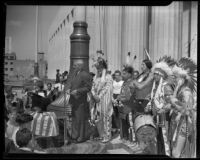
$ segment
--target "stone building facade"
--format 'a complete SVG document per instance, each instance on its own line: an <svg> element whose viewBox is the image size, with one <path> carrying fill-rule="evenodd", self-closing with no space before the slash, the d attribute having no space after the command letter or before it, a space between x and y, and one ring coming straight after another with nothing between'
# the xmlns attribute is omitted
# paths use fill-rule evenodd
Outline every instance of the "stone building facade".
<svg viewBox="0 0 200 160"><path fill-rule="evenodd" d="M127 53L131 52L132 63L134 68L140 71L141 62L146 56L144 50L145 48L149 53L152 61L155 62L160 57L164 55L170 55L175 58L186 57L190 57L196 61L197 61L197 25L198 1L192 1L188 2L180 1L175 1L167 6L62 6L59 11L55 19L49 29L48 46L48 59L49 69L48 76L55 79L56 69L60 69L62 73L65 70L69 70L70 62L70 36L73 31L73 23L78 20L82 20L88 22L88 34L91 36L89 49L90 61L89 60L90 71L96 72L92 65L93 63L91 59L96 53L97 50L101 50L105 53L105 57L108 62L108 68L113 72L117 69L122 69L123 64L125 64ZM137 58L133 60L135 56Z"/></svg>

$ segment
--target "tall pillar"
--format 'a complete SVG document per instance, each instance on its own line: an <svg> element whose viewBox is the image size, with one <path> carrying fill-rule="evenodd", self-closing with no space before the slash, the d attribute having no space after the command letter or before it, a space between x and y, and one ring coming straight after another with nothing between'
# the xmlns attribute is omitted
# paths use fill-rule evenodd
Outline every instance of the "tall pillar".
<svg viewBox="0 0 200 160"><path fill-rule="evenodd" d="M190 23L189 25L190 13L190 2L183 2L183 17L182 22L183 20L182 31L182 55L183 57L187 57L188 56L189 48L189 27Z"/></svg>
<svg viewBox="0 0 200 160"><path fill-rule="evenodd" d="M148 11L148 7L142 6L130 7L132 6L126 6L125 8L124 6L124 10L122 13L123 18L122 20L123 24L122 25L123 29L122 42L122 53L124 58L122 58L122 64L125 64L125 60L128 53L129 52L131 52L131 58L133 62L133 64L132 65L134 68L135 69L140 71L141 62L144 58L144 48L147 48L147 37L148 39L147 32L147 27L148 20L147 15ZM133 61L134 57L134 56L138 57Z"/></svg>
<svg viewBox="0 0 200 160"><path fill-rule="evenodd" d="M198 19L197 14L198 16L198 2L196 1L191 1L192 5L191 3L191 25L190 23L191 27L191 31L190 34L191 32L190 41L190 58L192 58L197 64L197 28L198 24L197 26Z"/></svg>
<svg viewBox="0 0 200 160"><path fill-rule="evenodd" d="M108 65L108 69L112 71L112 73L116 70L122 69L121 68L121 58L120 58L122 53L121 52L121 23L122 7L120 6L109 6L105 9L107 9L106 16L106 23L104 27L106 28L107 32L107 34L105 34L104 42L106 42L107 48L106 46L106 50Z"/></svg>
<svg viewBox="0 0 200 160"><path fill-rule="evenodd" d="M71 83L73 75L73 64L78 61L83 63L84 64L83 68L87 71L89 71L89 43L90 37L87 32L87 28L88 26L86 22L86 16L85 7L79 7L75 8L75 21L73 24L74 29L73 32L70 37L70 44L71 42L70 51L70 65L69 76L64 89L68 89L70 83ZM64 143L65 145L68 143L67 140L67 132L66 128L67 120L66 118L64 121ZM64 97L65 95L65 90L64 92ZM65 106L65 102L64 100L64 104Z"/></svg>
<svg viewBox="0 0 200 160"><path fill-rule="evenodd" d="M154 64L161 56L167 55L171 56L176 59L180 58L180 54L181 54L183 50L181 45L182 41L182 26L183 26L181 18L182 16L182 8L183 10L182 2L172 2L170 5L166 6L153 6L152 9L152 18L150 39L149 43L150 51L151 56Z"/></svg>
<svg viewBox="0 0 200 160"><path fill-rule="evenodd" d="M74 63L74 62L79 61L83 62L85 71L86 70L89 71L89 43L90 37L87 32L87 28L88 26L86 22L82 21L77 21L73 23L74 29L74 30L71 36L70 37L71 42L70 59L70 72L72 72L72 67Z"/></svg>
<svg viewBox="0 0 200 160"><path fill-rule="evenodd" d="M71 44L70 49L70 76L72 72L72 67L75 61L82 61L84 64L84 69L88 71L89 71L89 43L90 37L87 32L87 28L88 26L86 22L86 6L76 6L74 10L74 15L73 32L70 37Z"/></svg>
<svg viewBox="0 0 200 160"><path fill-rule="evenodd" d="M99 48L96 44L96 41L100 40L99 39L99 30L96 30L95 25L98 25L98 17L96 17L96 13L95 11L97 7L93 6L87 6L86 9L86 21L88 25L88 29L87 29L89 36L90 34L91 39L89 47L89 68L90 72L91 72L95 73L96 71L95 67L93 66L94 62L93 63L93 58L95 55L97 50L99 50Z"/></svg>

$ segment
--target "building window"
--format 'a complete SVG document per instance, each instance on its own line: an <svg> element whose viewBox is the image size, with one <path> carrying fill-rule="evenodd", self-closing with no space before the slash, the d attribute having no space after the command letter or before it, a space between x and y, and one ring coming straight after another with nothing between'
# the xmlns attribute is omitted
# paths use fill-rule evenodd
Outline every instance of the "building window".
<svg viewBox="0 0 200 160"><path fill-rule="evenodd" d="M10 68L10 71L13 71L13 68Z"/></svg>
<svg viewBox="0 0 200 160"><path fill-rule="evenodd" d="M10 60L13 60L15 58L12 56L10 56Z"/></svg>
<svg viewBox="0 0 200 160"><path fill-rule="evenodd" d="M5 68L5 71L8 71L8 68Z"/></svg>
<svg viewBox="0 0 200 160"><path fill-rule="evenodd" d="M5 62L5 65L9 64L7 63L9 62Z"/></svg>
<svg viewBox="0 0 200 160"><path fill-rule="evenodd" d="M13 65L13 62L10 62L10 65Z"/></svg>

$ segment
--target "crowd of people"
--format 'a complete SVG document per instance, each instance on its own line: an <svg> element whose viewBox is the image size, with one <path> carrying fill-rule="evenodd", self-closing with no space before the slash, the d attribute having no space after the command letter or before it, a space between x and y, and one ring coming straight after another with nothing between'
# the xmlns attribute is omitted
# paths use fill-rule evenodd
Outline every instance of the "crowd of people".
<svg viewBox="0 0 200 160"><path fill-rule="evenodd" d="M47 106L58 97L59 93L59 86L52 87L52 83L48 82L46 85L46 90L44 87L44 82L39 79L32 83L32 88L24 86L24 87L20 96L18 96L17 92L12 92L12 87L8 88L4 87L4 106L5 128L5 151L9 153L45 153L42 147L42 143L46 140L43 139L47 137L52 137L58 135L57 122L56 115L51 113L52 112L47 112ZM42 124L37 124L38 119L45 122ZM52 126L50 125L55 124ZM44 130L45 127L45 132Z"/></svg>
<svg viewBox="0 0 200 160"><path fill-rule="evenodd" d="M118 137L121 142L130 144L144 150L149 147L150 144L154 143L157 151L153 154L164 155L177 158L183 157L188 158L196 157L196 81L197 66L190 58L183 58L176 60L168 56L164 56L154 64L148 59L143 60L141 66L142 72L140 73L128 64L124 65L122 71L116 70L113 74L108 71L107 63L102 57L98 57L94 65L97 71L96 74L83 70L84 65L82 61L73 62L73 72L69 77L67 72L63 75L62 82L60 79L60 73L57 69L56 83L64 85L59 91L57 85L52 90L52 84L48 82L46 91L43 90L43 82L38 82L34 90L31 94L31 100L27 99L29 93L25 94L25 99L18 103L21 100L15 100L12 94L6 95L5 111L6 139L12 140L15 146L22 150L28 150L28 143L31 142L33 129L28 129L27 124L34 119L33 113L29 115L30 111L40 113L48 112L47 106L57 98L68 95L69 98L65 105L71 108L71 115L68 115L71 123L63 123L71 126L64 126L66 135L65 139L67 144L74 143L81 143L89 140L96 140L106 144L112 139L114 135L119 135ZM33 99L38 96L46 98L37 103ZM28 107L26 106L32 102Z"/></svg>
<svg viewBox="0 0 200 160"><path fill-rule="evenodd" d="M36 142L31 131L31 121L33 120L33 116L31 115L29 111L24 108L24 104L22 100L18 98L17 98L11 93L7 95L6 96L6 100L4 110L5 115L4 113L5 120L4 118L5 126L4 124L5 130L5 152L8 153L46 153L43 151L41 151L41 149L36 147ZM37 107L33 108L36 109Z"/></svg>

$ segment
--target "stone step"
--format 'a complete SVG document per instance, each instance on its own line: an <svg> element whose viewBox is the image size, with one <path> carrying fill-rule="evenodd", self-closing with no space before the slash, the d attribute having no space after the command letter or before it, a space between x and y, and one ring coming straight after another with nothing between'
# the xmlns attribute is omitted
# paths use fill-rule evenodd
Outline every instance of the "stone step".
<svg viewBox="0 0 200 160"><path fill-rule="evenodd" d="M119 144L123 142L120 140L120 136L119 136L115 138L110 141L111 144L112 142L113 146L115 144Z"/></svg>
<svg viewBox="0 0 200 160"><path fill-rule="evenodd" d="M108 149L113 150L113 149L117 149L121 148L127 151L128 153L133 154L139 154L143 152L139 147L137 144L138 143L132 143L134 142L130 143L125 143L121 141L119 136L115 138L110 141L110 145L109 145Z"/></svg>
<svg viewBox="0 0 200 160"><path fill-rule="evenodd" d="M138 151L143 152L141 150L136 143L135 143L131 145L125 144L123 142L123 148L127 150L130 154L139 154L137 153Z"/></svg>
<svg viewBox="0 0 200 160"><path fill-rule="evenodd" d="M119 149L107 150L108 155L109 154L130 154L128 151L122 148L117 148Z"/></svg>

